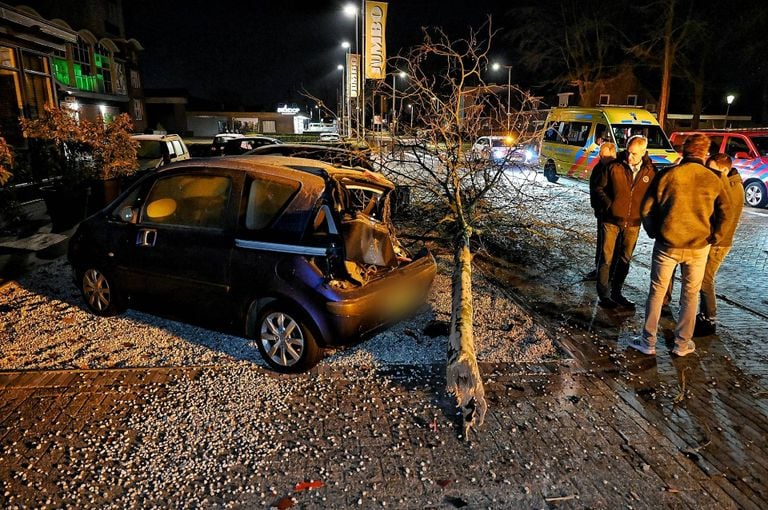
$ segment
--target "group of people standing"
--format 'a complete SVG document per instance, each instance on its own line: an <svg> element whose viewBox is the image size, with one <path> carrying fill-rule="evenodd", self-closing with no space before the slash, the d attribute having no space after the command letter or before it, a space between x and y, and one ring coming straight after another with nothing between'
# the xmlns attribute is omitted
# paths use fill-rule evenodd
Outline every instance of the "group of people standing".
<svg viewBox="0 0 768 510"><path fill-rule="evenodd" d="M639 135L628 138L625 150L617 154L615 144L607 142L600 145L600 160L593 170L590 180L590 200L597 219L598 233L594 275L596 282L599 306L606 309L634 309L636 304L624 296L622 292L642 224L649 237L655 240L652 257L650 290L645 305L645 320L642 333L630 342L630 347L647 355L655 355L658 327L663 307L669 302L675 269L679 266L681 275L680 308L672 353L680 357L695 351L694 336L712 335L716 329L715 275L733 243L734 233L743 209L744 193L740 176L731 166L731 158L724 154L709 155L710 140L705 134L693 134L684 142L682 162L659 171L647 155L647 139ZM701 294L701 310L696 315Z"/></svg>

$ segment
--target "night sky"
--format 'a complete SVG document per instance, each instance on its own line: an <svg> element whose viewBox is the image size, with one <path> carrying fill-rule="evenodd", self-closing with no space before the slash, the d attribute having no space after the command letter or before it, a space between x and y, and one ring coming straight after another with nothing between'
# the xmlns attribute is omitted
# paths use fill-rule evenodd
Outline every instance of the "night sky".
<svg viewBox="0 0 768 510"><path fill-rule="evenodd" d="M353 44L355 39L354 20L342 12L345 1L312 2L291 0L273 1L169 1L125 0L124 6L127 37L137 39L145 49L142 56L145 88L184 88L193 96L271 110L279 102L309 102L299 93L303 88L334 105L341 77L336 65L343 63L344 51L340 45L344 39ZM388 56L422 41L421 26L440 26L454 39L469 35L469 27L479 28L489 13L493 14L494 26L500 25L505 11L504 2L489 0L460 1L456 0L390 0L388 4L387 37ZM504 58L500 43L496 45L499 58Z"/></svg>

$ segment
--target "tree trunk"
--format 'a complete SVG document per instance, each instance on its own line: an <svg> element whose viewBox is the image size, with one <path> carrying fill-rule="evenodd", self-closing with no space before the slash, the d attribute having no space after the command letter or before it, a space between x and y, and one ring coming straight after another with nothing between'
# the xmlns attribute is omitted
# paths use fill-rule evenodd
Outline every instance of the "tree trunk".
<svg viewBox="0 0 768 510"><path fill-rule="evenodd" d="M448 360L446 370L447 390L456 397L458 406L462 410L464 437L467 441L469 429L477 430L483 423L487 407L484 395L484 389L476 358L473 333L473 315L471 269L471 255L469 243L469 233L465 231L461 235L455 246L453 275L452 280L452 301L451 322L448 343Z"/></svg>
<svg viewBox="0 0 768 510"><path fill-rule="evenodd" d="M671 85L671 74L674 57L673 52L673 47L672 34L674 27L674 12L675 2L671 1L668 6L665 24L662 71L662 79L658 110L658 121L663 130L666 130L666 121Z"/></svg>
<svg viewBox="0 0 768 510"><path fill-rule="evenodd" d="M695 75L691 73L688 74L688 78L693 84L692 120L691 127L693 130L699 129L703 107L703 102L705 86L707 82L707 72L708 68L707 63L707 59L702 58L696 71Z"/></svg>

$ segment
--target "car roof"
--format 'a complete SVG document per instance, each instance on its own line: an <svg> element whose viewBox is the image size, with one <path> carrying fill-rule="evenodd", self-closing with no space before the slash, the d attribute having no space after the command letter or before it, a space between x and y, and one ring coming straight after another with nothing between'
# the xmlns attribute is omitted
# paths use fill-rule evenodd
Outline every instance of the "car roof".
<svg viewBox="0 0 768 510"><path fill-rule="evenodd" d="M271 141L277 143L282 143L281 140L274 138L266 136L262 136L241 136L229 139L227 142L241 142L251 140L266 140Z"/></svg>
<svg viewBox="0 0 768 510"><path fill-rule="evenodd" d="M131 135L133 139L141 141L163 141L171 139L180 139L180 136L176 134L135 134Z"/></svg>
<svg viewBox="0 0 768 510"><path fill-rule="evenodd" d="M746 135L751 134L768 135L768 128L748 128L726 129L719 129L707 128L705 129L691 129L674 131L672 134L693 134L697 133L708 134L741 134Z"/></svg>
<svg viewBox="0 0 768 510"><path fill-rule="evenodd" d="M356 152L345 148L316 144L285 143L285 144L268 145L256 148L245 154L250 155L280 155L324 161L334 165L348 166L352 161L362 163L358 166L369 170L373 170L373 165L366 159L365 155Z"/></svg>
<svg viewBox="0 0 768 510"><path fill-rule="evenodd" d="M300 174L311 174L324 182L323 174L327 175L339 180L345 179L362 180L376 183L386 188L394 189L394 184L381 174L365 169L337 166L317 160L290 156L272 155L241 155L224 158L194 158L164 166L157 172L168 173L180 168L198 167L202 169L209 168L225 168L236 171L266 171L273 174L293 174L296 179L304 181L306 177L302 178Z"/></svg>

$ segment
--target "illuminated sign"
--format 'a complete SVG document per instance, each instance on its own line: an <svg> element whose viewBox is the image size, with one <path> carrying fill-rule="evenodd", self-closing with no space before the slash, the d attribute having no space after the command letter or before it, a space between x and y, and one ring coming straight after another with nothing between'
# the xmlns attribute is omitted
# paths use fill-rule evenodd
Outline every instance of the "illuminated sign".
<svg viewBox="0 0 768 510"><path fill-rule="evenodd" d="M358 97L359 87L359 70L360 66L358 54L351 54L347 53L347 93L348 97L353 98Z"/></svg>
<svg viewBox="0 0 768 510"><path fill-rule="evenodd" d="M375 79L384 79L386 72L386 46L385 35L387 8L387 2L380 2L366 1L366 17L365 21L366 33L366 47L365 74L366 78Z"/></svg>
<svg viewBox="0 0 768 510"><path fill-rule="evenodd" d="M300 112L302 110L298 107L292 107L285 104L279 104L277 108L277 112L282 114L285 115L294 115Z"/></svg>

